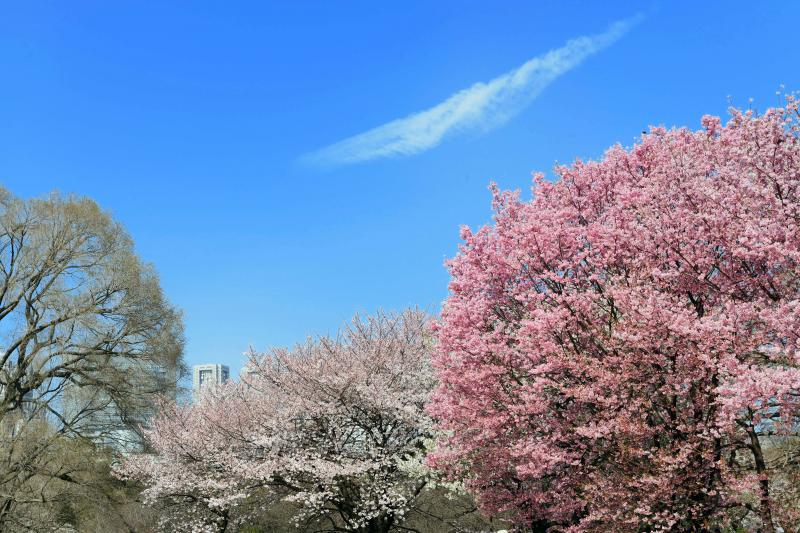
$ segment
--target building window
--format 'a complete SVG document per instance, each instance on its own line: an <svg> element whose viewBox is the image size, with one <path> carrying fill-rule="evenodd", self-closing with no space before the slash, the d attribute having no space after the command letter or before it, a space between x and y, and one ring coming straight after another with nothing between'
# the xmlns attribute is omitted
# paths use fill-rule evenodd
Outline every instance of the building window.
<svg viewBox="0 0 800 533"><path fill-rule="evenodd" d="M201 387L212 381L213 371L209 369L209 370L199 370L198 382Z"/></svg>

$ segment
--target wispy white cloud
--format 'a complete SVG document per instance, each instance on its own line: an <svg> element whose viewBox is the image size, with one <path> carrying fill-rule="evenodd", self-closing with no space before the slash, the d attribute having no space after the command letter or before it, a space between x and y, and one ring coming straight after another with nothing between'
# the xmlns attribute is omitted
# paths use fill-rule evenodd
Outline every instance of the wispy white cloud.
<svg viewBox="0 0 800 533"><path fill-rule="evenodd" d="M616 22L601 34L578 37L567 42L563 47L549 51L531 59L515 69L486 82L479 82L454 94L437 105L348 138L305 156L304 161L315 165L332 166L362 162L379 158L413 155L434 148L448 135L473 130L489 130L505 123L531 103L545 88L563 74L578 66L588 57L613 44L642 19L638 16Z"/></svg>

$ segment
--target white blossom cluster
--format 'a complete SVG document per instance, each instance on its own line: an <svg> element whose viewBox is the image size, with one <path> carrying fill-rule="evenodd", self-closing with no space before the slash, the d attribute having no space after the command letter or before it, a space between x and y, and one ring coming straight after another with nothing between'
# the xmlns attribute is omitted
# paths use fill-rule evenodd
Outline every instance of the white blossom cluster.
<svg viewBox="0 0 800 533"><path fill-rule="evenodd" d="M175 506L174 519L163 524L163 529L175 531L221 531L220 524L242 519L246 512L280 501L294 502L300 508L293 521L298 524L328 519L344 530L358 530L377 524L388 526L401 523L422 491L437 480L423 461L432 440L432 422L424 409L434 382L429 364L430 339L427 316L412 310L398 316L387 315L355 320L338 337L313 340L291 350L277 350L264 354L251 353L250 372L245 383L235 383L210 391L194 406L165 405L148 436L156 454L130 457L118 469L119 475L147 483L146 498L184 504ZM261 505L241 505L255 498Z"/></svg>

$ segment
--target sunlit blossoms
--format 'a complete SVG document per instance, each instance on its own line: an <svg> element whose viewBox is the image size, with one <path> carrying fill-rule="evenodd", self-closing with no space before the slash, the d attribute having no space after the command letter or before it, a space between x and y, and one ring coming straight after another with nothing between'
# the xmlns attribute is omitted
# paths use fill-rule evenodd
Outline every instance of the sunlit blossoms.
<svg viewBox="0 0 800 533"><path fill-rule="evenodd" d="M245 517L239 505L248 499L257 501L256 510L280 501L295 506L294 522L299 525L322 524L317 530L384 532L399 526L433 477L422 461L432 436L430 419L424 408L434 384L429 362L431 340L425 314L411 310L401 315L380 315L366 319L356 319L337 337L312 340L293 349L251 355L251 370L244 382L211 390L192 407L166 406L148 436L156 454L131 457L119 468L119 475L145 482L147 498L172 506L171 519L164 523L165 529L196 531L221 531Z"/></svg>
<svg viewBox="0 0 800 533"><path fill-rule="evenodd" d="M709 531L728 526L770 532L800 523L792 463L797 456L780 452L797 438L800 383L800 154L796 103L790 99L786 108L771 110L760 116L735 110L726 126L714 117L704 117L702 131L651 129L632 150L616 145L598 161L557 168L558 179L551 183L537 176L533 201L521 201L516 194L494 190L495 223L476 232L464 228L460 254L448 264L453 279L439 326L436 365L440 382L429 409L450 437L443 439L432 463L465 481L488 513L508 512L525 531Z"/></svg>

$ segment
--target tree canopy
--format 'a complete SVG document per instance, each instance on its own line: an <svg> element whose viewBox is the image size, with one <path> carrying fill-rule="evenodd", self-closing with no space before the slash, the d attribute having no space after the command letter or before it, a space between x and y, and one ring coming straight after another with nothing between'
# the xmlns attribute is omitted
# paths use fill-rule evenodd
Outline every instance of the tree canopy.
<svg viewBox="0 0 800 533"><path fill-rule="evenodd" d="M55 458L63 455L59 450L76 448L63 439L73 439L125 448L142 446L139 426L153 409L153 394L173 392L182 371L183 329L180 313L164 298L155 270L136 256L132 241L121 225L89 198L54 195L25 201L0 188L0 529L15 527L37 529L35 505L48 499L52 479L74 483L73 468Z"/></svg>
<svg viewBox="0 0 800 533"><path fill-rule="evenodd" d="M495 222L475 232L465 228L459 254L448 264L453 279L438 328L438 346L434 359L440 381L429 409L447 435L432 462L468 484L487 513L510 512L521 529L540 531L704 531L743 526L768 532L800 522L795 485L769 456L778 445L797 441L800 383L800 149L797 103L790 98L787 107L758 114L734 110L727 125L715 117L704 116L702 130L653 128L630 150L616 145L599 160L558 167L555 182L537 175L532 201L522 201L517 194L494 189Z"/></svg>

